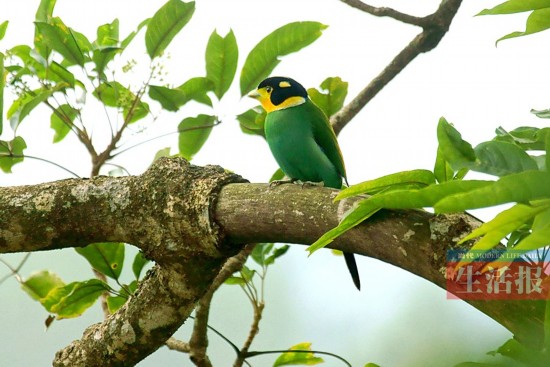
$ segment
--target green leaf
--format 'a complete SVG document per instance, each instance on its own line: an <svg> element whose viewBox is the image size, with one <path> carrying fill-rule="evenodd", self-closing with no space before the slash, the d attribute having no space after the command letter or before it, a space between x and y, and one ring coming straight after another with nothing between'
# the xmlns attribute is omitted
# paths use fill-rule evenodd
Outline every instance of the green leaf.
<svg viewBox="0 0 550 367"><path fill-rule="evenodd" d="M274 245L273 243L257 243L250 255L253 260L259 265L263 265L265 264L265 260L268 255L271 251L273 249Z"/></svg>
<svg viewBox="0 0 550 367"><path fill-rule="evenodd" d="M290 347L288 352L281 354L274 363L273 367L285 366L294 365L307 365L309 366L324 363L323 359L315 356L313 352L311 352L311 343L307 342L303 342ZM302 352L295 352L300 351Z"/></svg>
<svg viewBox="0 0 550 367"><path fill-rule="evenodd" d="M149 85L149 97L154 100L158 101L161 105L163 109L170 111L178 111L181 106L182 106L190 100L186 93L178 89L173 89L161 86Z"/></svg>
<svg viewBox="0 0 550 367"><path fill-rule="evenodd" d="M273 173L274 174L270 177L269 182L273 182L279 180L283 180L285 177L285 175L283 171L279 168Z"/></svg>
<svg viewBox="0 0 550 367"><path fill-rule="evenodd" d="M181 106L192 100L212 106L211 100L207 95L208 91L212 90L213 86L211 81L203 77L197 77L189 80L180 86L174 89L161 86L157 86L151 85L149 88L149 96L160 103L163 108L169 111L178 111Z"/></svg>
<svg viewBox="0 0 550 367"><path fill-rule="evenodd" d="M472 190L444 198L435 205L435 210L440 213L461 211L478 208L493 206L510 202L525 203L534 200L550 198L550 174L547 172L533 171L528 171L501 177L498 181L492 182L488 185Z"/></svg>
<svg viewBox="0 0 550 367"><path fill-rule="evenodd" d="M182 91L190 100L194 100L200 103L207 105L211 107L212 103L211 99L207 96L207 92L214 90L214 85L212 81L204 77L195 77L190 79L178 87L176 88Z"/></svg>
<svg viewBox="0 0 550 367"><path fill-rule="evenodd" d="M255 108L252 108L239 115L236 117L239 122L240 127L243 132L248 134L257 135L265 137L264 126L266 114L262 108L262 112L257 112Z"/></svg>
<svg viewBox="0 0 550 367"><path fill-rule="evenodd" d="M166 4L161 7L148 22L147 29L145 36L146 49L151 59L155 58L161 55L173 39L179 32L190 20L195 10L195 2L184 3L179 0L169 0Z"/></svg>
<svg viewBox="0 0 550 367"><path fill-rule="evenodd" d="M51 115L50 120L50 125L55 133L53 139L53 143L57 143L66 137L66 136L71 130L74 120L79 113L78 111L71 106L67 104L63 104L54 110Z"/></svg>
<svg viewBox="0 0 550 367"><path fill-rule="evenodd" d="M221 99L229 88L234 78L237 66L238 58L238 48L236 39L232 30L230 30L225 37L221 37L215 30L211 35L208 42L205 55L206 67L206 77L213 82L214 86L213 90L218 99Z"/></svg>
<svg viewBox="0 0 550 367"><path fill-rule="evenodd" d="M308 247L306 249L310 255L316 251L327 246L329 244L336 238L356 226L376 213L381 207L371 200L367 199L362 201L350 212L344 217L337 227L334 228L324 234L316 241Z"/></svg>
<svg viewBox="0 0 550 367"><path fill-rule="evenodd" d="M454 176L454 171L448 162L443 156L441 149L438 147L437 151L436 160L434 167L434 175L438 183L446 182L452 180Z"/></svg>
<svg viewBox="0 0 550 367"><path fill-rule="evenodd" d="M509 132L500 127L496 130L497 135L494 140L500 141L504 141L516 144L524 150L545 150L545 141L546 137L550 132L550 128L546 128L538 129L540 128L522 126L524 127L519 127Z"/></svg>
<svg viewBox="0 0 550 367"><path fill-rule="evenodd" d="M56 0L41 0L39 6L35 15L35 20L38 21L44 22L48 22L51 20L53 12L56 2Z"/></svg>
<svg viewBox="0 0 550 367"><path fill-rule="evenodd" d="M4 141L0 140L0 168L3 172L7 173L11 173L12 166L16 164L23 161L23 150L27 147L25 142L23 138L17 135L13 140L9 141Z"/></svg>
<svg viewBox="0 0 550 367"><path fill-rule="evenodd" d="M252 279L256 273L256 271L251 269L245 265L241 268L240 273L245 282L251 282L252 280Z"/></svg>
<svg viewBox="0 0 550 367"><path fill-rule="evenodd" d="M9 21L8 22L7 20L1 23L0 24L0 40L2 40L4 38L7 28Z"/></svg>
<svg viewBox="0 0 550 367"><path fill-rule="evenodd" d="M92 94L99 100L107 106L116 107L122 109L125 122L131 123L139 120L147 115L149 111L149 107L148 104L140 100L136 102L137 96L128 89L118 82L104 82L97 88L96 88Z"/></svg>
<svg viewBox="0 0 550 367"><path fill-rule="evenodd" d="M118 47L119 37L119 20L115 19L112 23L109 23L99 26L97 30L97 38L94 43L92 60L96 66L95 69L97 73L101 78L105 78L104 72L108 63L113 60L116 55L123 49Z"/></svg>
<svg viewBox="0 0 550 367"><path fill-rule="evenodd" d="M508 39L529 35L543 31L550 28L550 8L546 7L547 8L535 10L531 13L527 19L526 24L526 28L524 32L519 31L513 32L498 39L496 42L497 43L503 40Z"/></svg>
<svg viewBox="0 0 550 367"><path fill-rule="evenodd" d="M74 282L64 286L52 289L42 301L42 303L49 312L56 314L58 319L78 317L87 309L95 303L95 302L104 292L109 290L109 287L101 281L96 279L92 279L84 282Z"/></svg>
<svg viewBox="0 0 550 367"><path fill-rule="evenodd" d="M343 81L338 77L329 77L322 82L320 86L320 90L313 88L308 89L309 98L324 112L327 117L330 117L340 110L343 106L348 90L348 83Z"/></svg>
<svg viewBox="0 0 550 367"><path fill-rule="evenodd" d="M225 284L230 285L245 285L246 283L246 282L242 277L232 276L231 276L224 281Z"/></svg>
<svg viewBox="0 0 550 367"><path fill-rule="evenodd" d="M4 92L6 77L6 75L4 67L4 59L5 55L4 54L0 52L0 135L2 134L3 128L3 118L4 96Z"/></svg>
<svg viewBox="0 0 550 367"><path fill-rule="evenodd" d="M265 259L264 264L268 266L268 265L272 265L275 261L276 259L284 255L289 250L290 246L288 245L283 245L283 246L275 248L269 256Z"/></svg>
<svg viewBox="0 0 550 367"><path fill-rule="evenodd" d="M241 95L243 96L255 88L264 79L269 75L280 62L280 57L296 52L314 42L322 33L327 26L317 22L307 21L305 22L294 22L280 27L264 38L251 50L246 59L241 72L240 81L240 87Z"/></svg>
<svg viewBox="0 0 550 367"><path fill-rule="evenodd" d="M142 252L138 252L135 256L132 265L132 270L136 280L139 280L141 273L143 269L150 261L146 259Z"/></svg>
<svg viewBox="0 0 550 367"><path fill-rule="evenodd" d="M106 299L107 304L108 308L110 314L114 314L117 311L126 303L128 299L127 297L119 296L108 296Z"/></svg>
<svg viewBox="0 0 550 367"><path fill-rule="evenodd" d="M45 70L46 75L45 75L44 79L46 79L58 82L65 82L69 87L74 88L75 84L75 76L64 67L58 63L54 61L52 61ZM60 86L57 87L60 88Z"/></svg>
<svg viewBox="0 0 550 367"><path fill-rule="evenodd" d="M121 50L121 52L127 48L129 44L133 41L136 35L140 32L143 27L147 26L151 18L147 18L140 23L137 28L136 31L132 31L129 35L122 40L120 44Z"/></svg>
<svg viewBox="0 0 550 367"><path fill-rule="evenodd" d="M64 286L65 284L58 275L47 270L43 270L43 271L32 274L28 279L21 283L22 289L27 293L34 299L38 301L42 299L47 296L50 291L55 288Z"/></svg>
<svg viewBox="0 0 550 367"><path fill-rule="evenodd" d="M488 141L480 144L474 148L477 159L475 166L469 167L473 170L497 176L502 176L529 170L538 170L536 162L522 149L515 144L501 141Z"/></svg>
<svg viewBox="0 0 550 367"><path fill-rule="evenodd" d="M199 116L186 118L180 122L178 127L179 135L179 152L185 159L190 160L200 149L206 141L216 121L216 116L201 114Z"/></svg>
<svg viewBox="0 0 550 367"><path fill-rule="evenodd" d="M447 122L445 118L441 117L437 127L437 136L442 157L447 161L454 170L458 170L462 168L467 167L475 163L476 157L475 153L471 145L462 139L461 135L451 124Z"/></svg>
<svg viewBox="0 0 550 367"><path fill-rule="evenodd" d="M30 112L40 104L45 101L53 94L54 90L50 89L40 89L33 91L29 91L22 95L16 100L12 104L7 113L7 116L10 120L10 124L13 130L17 130L18 126L22 122L24 118L30 114Z"/></svg>
<svg viewBox="0 0 550 367"><path fill-rule="evenodd" d="M58 17L52 19L55 20L54 24L50 24L43 22L35 22L35 24L37 31L43 38L45 44L63 56L66 61L70 64L75 64L83 66L86 60L84 55L77 41L75 32L65 25L63 23Z"/></svg>
<svg viewBox="0 0 550 367"><path fill-rule="evenodd" d="M428 186L435 183L435 178L433 173L428 170L420 169L416 170L400 172L388 175L375 179L363 182L349 187L343 190L336 196L335 200L340 200L344 198L365 194L374 194L392 187L400 187L404 185L410 186L413 185L417 188Z"/></svg>
<svg viewBox="0 0 550 367"><path fill-rule="evenodd" d="M35 21L38 22L50 23L52 19L53 15L53 11L57 0L41 0L39 6L35 15ZM34 39L34 47L37 51L39 55L45 59L47 59L51 51L51 50L44 41L44 37L40 33L37 28L35 28Z"/></svg>
<svg viewBox="0 0 550 367"><path fill-rule="evenodd" d="M124 243L105 242L103 243L94 243L82 248L75 248L76 252L83 256L90 264L94 269L111 278L117 280L120 276L123 267L124 259L125 247Z"/></svg>
<svg viewBox="0 0 550 367"><path fill-rule="evenodd" d="M485 9L476 15L490 15L509 14L529 11L546 8L550 7L550 0L509 0L494 7L490 9Z"/></svg>

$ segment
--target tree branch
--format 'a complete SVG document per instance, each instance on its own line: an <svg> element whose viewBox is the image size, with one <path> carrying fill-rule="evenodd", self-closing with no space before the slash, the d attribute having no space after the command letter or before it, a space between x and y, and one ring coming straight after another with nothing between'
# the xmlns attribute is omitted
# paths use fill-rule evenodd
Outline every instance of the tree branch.
<svg viewBox="0 0 550 367"><path fill-rule="evenodd" d="M340 0L350 6L358 9L368 13L375 16L382 17L389 17L404 23L418 26L423 27L427 26L426 17L418 17L403 13L388 7L375 7L362 2L358 0Z"/></svg>
<svg viewBox="0 0 550 367"><path fill-rule="evenodd" d="M100 324L89 327L82 338L58 353L54 365L61 366L102 365L107 366L135 363L161 346L184 321L197 303L214 284L226 260L242 249L244 243L275 242L310 244L338 223L342 216L361 198L352 198L333 203L337 190L288 184L272 188L267 184L245 184L241 178L227 173L219 167L195 167L180 159L161 159L143 175L134 177L100 177L89 180L65 180L32 186L0 188L0 253L47 250L85 245L92 242L121 241L136 245L157 264L123 308ZM418 210L386 211L379 213L334 241L332 247L382 260L422 277L443 288L445 284L446 250L457 248L457 239L480 225L479 221L465 214L437 215ZM544 301L471 301L472 305L508 328L518 339L532 342L543 341Z"/></svg>
<svg viewBox="0 0 550 367"><path fill-rule="evenodd" d="M369 101L373 98L397 75L413 60L420 54L428 52L435 48L446 33L462 1L463 0L443 0L435 13L422 18L418 18L399 13L392 9L382 8L375 8L355 0L341 0L353 6L359 7L359 3L364 7L368 7L376 15L386 15L407 23L418 25L423 27L423 31L414 38L384 69L381 73L377 76L349 103L331 118L331 123L337 135L349 122L350 122Z"/></svg>

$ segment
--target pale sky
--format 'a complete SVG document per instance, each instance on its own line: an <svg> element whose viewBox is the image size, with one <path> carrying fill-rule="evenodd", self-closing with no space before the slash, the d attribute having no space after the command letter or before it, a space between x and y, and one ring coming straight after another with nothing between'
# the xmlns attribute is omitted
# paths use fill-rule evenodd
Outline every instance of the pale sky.
<svg viewBox="0 0 550 367"><path fill-rule="evenodd" d="M465 1L440 47L417 58L341 132L340 141L351 184L402 170L433 167L437 142L435 130L438 119L444 115L473 145L492 138L498 125L508 129L526 125L542 127L547 122L530 115L530 109L549 109L550 74L548 70L550 32L503 42L495 48L495 40L512 31L524 30L526 16L473 17L478 12L500 1ZM307 258L303 246L293 246L292 251L270 270L267 288L267 307L259 336L252 349L283 349L303 341L313 342L313 348L340 354L357 367L371 361L386 366L430 366L424 358L443 358L432 366L462 362L469 357L481 359L487 351L498 348L510 335L505 329L462 302L446 300L444 291L414 276L383 263L362 257L358 260L363 286L361 293L355 290L342 260L324 252ZM198 0L194 18L171 44L163 61L167 82L177 86L191 77L204 75L204 52L208 38L215 28L222 34L233 28L239 44L239 69L249 50L269 32L291 21L314 20L329 25L317 42L301 52L285 57L273 74L291 76L307 87L318 86L327 76L339 76L349 83L348 101L388 64L392 57L420 31L387 18L374 18L335 0L280 0L276 2L244 0ZM80 319L57 322L45 334L42 322L48 314L11 280L0 285L0 340L0 364L8 366L48 365L56 351L81 334L85 326L100 320L98 307ZM263 139L241 134L234 116L255 105L253 100L239 98L237 81L215 110L223 120L193 162L197 165L218 164L254 182L266 182L277 167ZM96 26L120 18L122 38L165 2L161 1L99 0L58 0L54 15L94 40ZM53 131L49 127L49 112L38 108L18 129L30 148L25 153L53 160L84 176L89 173L88 157L73 137L52 146ZM244 340L252 311L238 288L225 288L216 296L211 324L240 346ZM0 1L3 10L0 19L10 21L5 39L0 42L0 51L21 43L30 44L34 30L32 23L38 1ZM22 271L23 276L45 268L58 272L67 282L81 278L85 262L71 250L34 255ZM29 161L15 166L13 175L0 174L1 186L28 184L67 178L66 172L42 163ZM147 169L156 151L169 145L177 150L177 135L153 141L121 156L113 162L125 166L134 175ZM177 113L161 113L153 128L128 140L129 145L175 129L181 118L203 112L205 108L192 104ZM390 6L419 16L435 10L439 1L379 1L370 4ZM139 366L191 366L185 356L164 350L143 361ZM143 32L135 39L131 57L140 62L135 74L122 76L130 83L141 83L139 71L149 64L143 51ZM225 366L232 351L215 336L211 336L214 365ZM101 110L92 110L87 115L94 123L94 135L99 142L105 124ZM274 359L250 359L253 366L266 365ZM485 210L478 214L486 220L495 212ZM1 139L13 138L7 125ZM14 264L20 255L2 256ZM8 271L0 265L0 277ZM327 358L327 366L338 365Z"/></svg>

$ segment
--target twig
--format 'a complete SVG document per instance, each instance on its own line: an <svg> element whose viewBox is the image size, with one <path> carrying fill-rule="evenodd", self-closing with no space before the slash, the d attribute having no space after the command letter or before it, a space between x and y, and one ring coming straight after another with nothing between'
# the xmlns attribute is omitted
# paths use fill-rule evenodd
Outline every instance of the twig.
<svg viewBox="0 0 550 367"><path fill-rule="evenodd" d="M171 350L178 351L184 353L188 353L190 352L190 348L189 344L177 339L173 337L170 337L165 343L167 347Z"/></svg>
<svg viewBox="0 0 550 367"><path fill-rule="evenodd" d="M388 7L376 7L366 4L361 1L357 0L339 0L350 6L358 9L368 13L375 16L382 17L389 17L402 22L408 24L424 27L426 26L426 17L418 17L403 13Z"/></svg>
<svg viewBox="0 0 550 367"><path fill-rule="evenodd" d="M376 77L349 103L331 118L331 123L337 135L358 113L361 109L415 58L421 53L428 52L437 46L448 30L451 23L463 0L443 0L436 12L423 18L423 31L414 38L384 69L380 74ZM346 3L356 3L356 0L340 0Z"/></svg>

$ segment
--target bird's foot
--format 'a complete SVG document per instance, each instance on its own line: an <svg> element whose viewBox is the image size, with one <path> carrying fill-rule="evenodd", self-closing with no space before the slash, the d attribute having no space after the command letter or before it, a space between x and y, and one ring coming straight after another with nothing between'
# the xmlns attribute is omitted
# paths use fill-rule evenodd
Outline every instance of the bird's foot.
<svg viewBox="0 0 550 367"><path fill-rule="evenodd" d="M294 183L299 180L295 179L289 179L287 180L274 180L269 183L269 187L271 188L279 186L283 184Z"/></svg>

